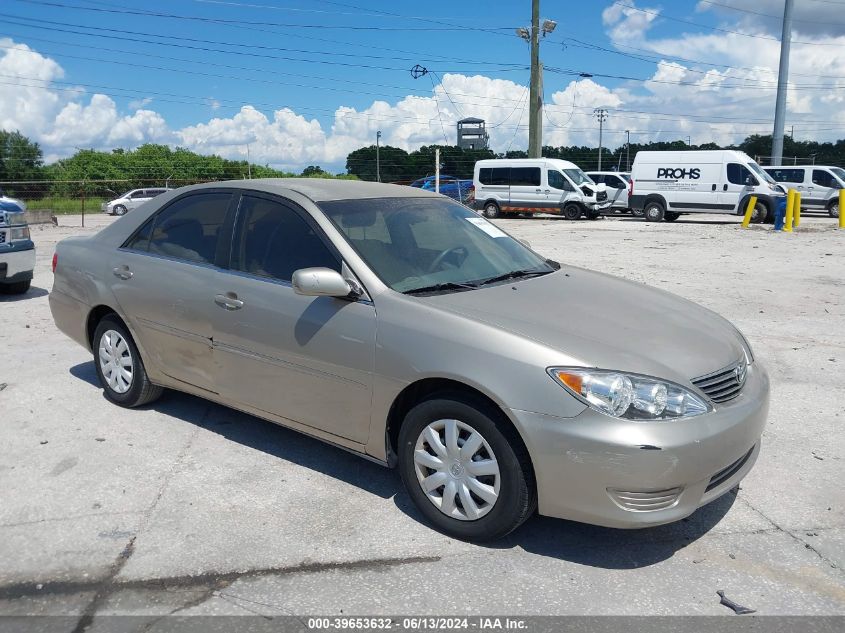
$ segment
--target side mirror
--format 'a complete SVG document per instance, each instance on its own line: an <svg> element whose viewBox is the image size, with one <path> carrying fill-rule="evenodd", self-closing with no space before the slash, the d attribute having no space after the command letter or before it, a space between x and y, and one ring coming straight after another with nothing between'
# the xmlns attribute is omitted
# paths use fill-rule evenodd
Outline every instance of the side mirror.
<svg viewBox="0 0 845 633"><path fill-rule="evenodd" d="M745 181L745 185L748 186L757 186L759 183L752 176L748 176Z"/></svg>
<svg viewBox="0 0 845 633"><path fill-rule="evenodd" d="M295 271L292 276L292 284L294 291L298 294L308 296L324 296L344 298L352 294L353 290L351 285L336 271L326 268L317 267L302 269Z"/></svg>

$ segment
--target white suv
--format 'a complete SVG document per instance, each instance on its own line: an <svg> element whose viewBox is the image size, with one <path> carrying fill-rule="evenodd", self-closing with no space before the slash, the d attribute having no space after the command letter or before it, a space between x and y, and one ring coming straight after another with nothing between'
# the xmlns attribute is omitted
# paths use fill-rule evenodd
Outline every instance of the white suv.
<svg viewBox="0 0 845 633"><path fill-rule="evenodd" d="M144 189L134 189L109 202L101 204L101 212L121 216L153 198L169 190L168 188L148 188Z"/></svg>

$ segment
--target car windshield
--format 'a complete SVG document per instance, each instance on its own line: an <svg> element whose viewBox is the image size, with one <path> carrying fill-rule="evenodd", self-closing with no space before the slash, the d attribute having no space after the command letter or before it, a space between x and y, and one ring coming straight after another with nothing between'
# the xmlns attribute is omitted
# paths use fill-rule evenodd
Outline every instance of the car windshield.
<svg viewBox="0 0 845 633"><path fill-rule="evenodd" d="M544 259L482 217L460 204L445 199L429 198L379 198L373 199L330 201L320 203L321 208L362 258L387 286L398 292L442 292L471 289L488 282L551 273L559 267L556 263Z"/></svg>
<svg viewBox="0 0 845 633"><path fill-rule="evenodd" d="M584 184L596 184L579 168L575 168L571 169L566 169L562 172L567 175L572 182L577 186Z"/></svg>
<svg viewBox="0 0 845 633"><path fill-rule="evenodd" d="M830 170L840 181L841 183L845 183L845 172L842 168L836 167L831 167Z"/></svg>
<svg viewBox="0 0 845 633"><path fill-rule="evenodd" d="M629 183L631 182L631 178L630 174L626 173L620 173L619 176Z"/></svg>
<svg viewBox="0 0 845 633"><path fill-rule="evenodd" d="M771 184L777 184L775 180L766 172L754 161L749 161L747 165L753 171L767 182Z"/></svg>

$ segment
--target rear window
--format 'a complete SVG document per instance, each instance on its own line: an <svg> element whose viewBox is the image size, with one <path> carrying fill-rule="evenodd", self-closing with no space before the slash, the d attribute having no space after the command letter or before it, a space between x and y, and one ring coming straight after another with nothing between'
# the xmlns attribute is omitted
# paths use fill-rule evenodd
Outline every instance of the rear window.
<svg viewBox="0 0 845 633"><path fill-rule="evenodd" d="M540 186L540 167L515 167L510 169L510 182L511 186Z"/></svg>
<svg viewBox="0 0 845 633"><path fill-rule="evenodd" d="M479 181L485 185L509 185L511 168L509 167L497 167L493 168L481 168L479 171Z"/></svg>

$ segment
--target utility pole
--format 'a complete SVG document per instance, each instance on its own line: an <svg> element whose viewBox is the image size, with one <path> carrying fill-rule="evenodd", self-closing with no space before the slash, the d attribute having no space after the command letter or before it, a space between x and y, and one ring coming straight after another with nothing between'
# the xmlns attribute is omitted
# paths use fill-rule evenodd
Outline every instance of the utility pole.
<svg viewBox="0 0 845 633"><path fill-rule="evenodd" d="M601 171L602 165L602 150L603 128L603 124L607 118L607 113L606 109L600 108L595 108L594 113L599 122L600 129L599 140L598 170Z"/></svg>
<svg viewBox="0 0 845 633"><path fill-rule="evenodd" d="M380 142L381 132L377 130L376 139L376 162L377 182L381 182L380 171L380 147L379 149Z"/></svg>
<svg viewBox="0 0 845 633"><path fill-rule="evenodd" d="M438 147L435 151L435 163L436 161L435 170L435 192L439 194L440 180L440 148Z"/></svg>
<svg viewBox="0 0 845 633"><path fill-rule="evenodd" d="M626 136L626 172L630 172L630 130L625 130Z"/></svg>
<svg viewBox="0 0 845 633"><path fill-rule="evenodd" d="M544 37L555 30L557 23L553 20L545 19L540 25L540 0L532 0L532 20L530 28L516 28L516 34L530 43L530 73L529 96L529 141L528 154L530 158L540 158L542 153L542 113L543 99L542 80L543 68L539 56L540 34Z"/></svg>
<svg viewBox="0 0 845 633"><path fill-rule="evenodd" d="M688 135L687 140L688 147L691 147L691 136Z"/></svg>
<svg viewBox="0 0 845 633"><path fill-rule="evenodd" d="M771 164L778 165L782 163L784 136L786 101L789 69L789 62L791 38L793 4L795 0L785 0L779 67L773 137Z"/></svg>
<svg viewBox="0 0 845 633"><path fill-rule="evenodd" d="M250 146L251 145L247 144L247 152L248 172L248 179L251 179L251 167L250 150Z"/></svg>

